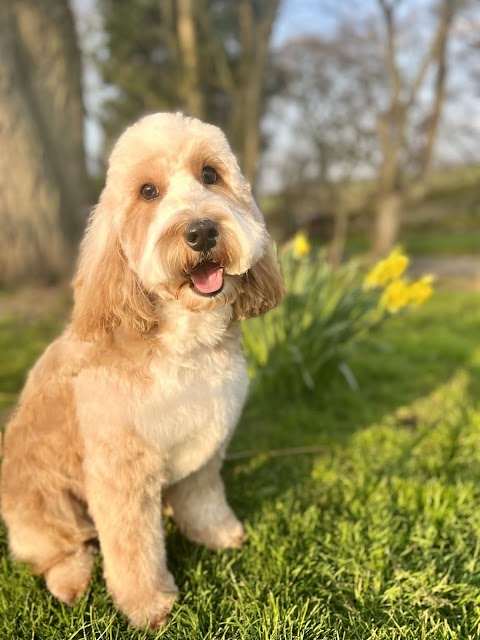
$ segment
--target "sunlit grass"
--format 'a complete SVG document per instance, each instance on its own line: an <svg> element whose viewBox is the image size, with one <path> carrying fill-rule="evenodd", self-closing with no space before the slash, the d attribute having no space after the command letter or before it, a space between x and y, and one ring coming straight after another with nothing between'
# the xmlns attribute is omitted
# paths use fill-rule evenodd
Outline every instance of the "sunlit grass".
<svg viewBox="0 0 480 640"><path fill-rule="evenodd" d="M250 540L243 550L213 554L186 542L170 522L166 523L169 563L183 596L160 638L185 640L242 639L367 640L478 638L480 634L480 573L479 569L480 499L480 308L478 293L451 294L442 292L412 314L394 318L379 331L372 342L361 344L349 360L360 388L354 393L335 369L314 390L265 396L254 387L230 452L254 451L250 456L225 462L225 475L230 502L247 525ZM129 629L123 617L116 612L105 590L99 560L94 581L86 597L72 610L52 600L38 577L8 559L4 532L0 536L0 638L74 640L83 638L114 639L147 637L146 633ZM13 395L21 383L24 369L56 330L60 321L50 319L36 328L9 319L1 322L0 336L10 355L0 363L0 379ZM312 454L295 455L292 447L311 447ZM284 455L271 456L268 451L288 448Z"/></svg>

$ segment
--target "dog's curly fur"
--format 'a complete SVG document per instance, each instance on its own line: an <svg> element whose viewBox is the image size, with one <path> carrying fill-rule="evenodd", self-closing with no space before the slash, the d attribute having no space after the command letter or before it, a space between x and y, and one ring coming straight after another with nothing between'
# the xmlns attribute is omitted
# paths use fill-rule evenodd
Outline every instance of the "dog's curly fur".
<svg viewBox="0 0 480 640"><path fill-rule="evenodd" d="M154 114L127 129L114 148L103 193L89 223L74 284L75 300L72 321L61 337L51 344L31 371L17 409L5 432L1 485L2 514L8 528L10 548L16 558L29 563L43 576L50 591L65 603L74 603L86 590L93 566L92 541L98 537L104 559L104 571L110 594L132 624L152 628L163 623L172 606L177 588L167 568L162 525L162 506L168 505L180 529L189 539L213 549L241 546L245 530L227 504L220 474L223 456L236 424L247 393L247 375L240 342L240 320L266 312L277 304L283 293L281 278L264 222L223 134L215 127L178 114ZM191 221L210 219L219 231L214 248L192 250L183 234ZM194 285L192 273L205 261L222 271L222 289L203 296ZM146 183L158 188L158 197L145 201L140 192ZM208 185L202 178L204 167L213 167L219 179Z"/></svg>

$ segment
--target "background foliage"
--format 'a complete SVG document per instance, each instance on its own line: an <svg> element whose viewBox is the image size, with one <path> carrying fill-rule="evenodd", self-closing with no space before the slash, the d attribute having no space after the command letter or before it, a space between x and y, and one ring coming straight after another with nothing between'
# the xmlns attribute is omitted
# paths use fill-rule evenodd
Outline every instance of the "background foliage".
<svg viewBox="0 0 480 640"><path fill-rule="evenodd" d="M179 110L223 127L268 219L270 231L282 243L301 226L328 243L327 259L335 265L343 260L350 237L361 237L375 258L387 254L407 227L418 231L431 222L440 227L455 222L471 230L478 229L478 123L474 117L479 95L480 10L475 0L350 0L342 3L281 0L176 0L127 2L122 0L53 0L19 0L1 7L2 79L0 86L0 143L8 150L0 176L0 214L4 223L0 257L0 284L4 286L60 281L73 267L79 235L104 180L105 163L113 141L128 124L150 111ZM432 205L439 166L457 167L443 193L448 202ZM85 154L89 157L90 189L87 183ZM82 115L85 119L86 141L82 136ZM36 201L36 214L31 216L31 201Z"/></svg>

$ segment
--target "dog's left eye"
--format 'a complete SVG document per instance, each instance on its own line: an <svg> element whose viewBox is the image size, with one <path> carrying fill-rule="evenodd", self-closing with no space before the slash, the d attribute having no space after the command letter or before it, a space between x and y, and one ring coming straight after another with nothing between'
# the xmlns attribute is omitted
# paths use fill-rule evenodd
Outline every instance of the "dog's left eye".
<svg viewBox="0 0 480 640"><path fill-rule="evenodd" d="M159 192L155 185L148 183L143 185L140 191L140 194L143 199L149 201L154 199L158 197L159 193Z"/></svg>
<svg viewBox="0 0 480 640"><path fill-rule="evenodd" d="M207 166L202 169L202 179L205 185L206 184L214 184L217 180L218 177L216 171L212 167L208 166Z"/></svg>

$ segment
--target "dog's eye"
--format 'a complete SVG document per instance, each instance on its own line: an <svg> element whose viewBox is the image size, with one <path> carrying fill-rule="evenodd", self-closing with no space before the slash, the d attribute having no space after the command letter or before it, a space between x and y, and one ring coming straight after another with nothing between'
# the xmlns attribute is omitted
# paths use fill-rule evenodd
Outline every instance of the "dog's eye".
<svg viewBox="0 0 480 640"><path fill-rule="evenodd" d="M140 191L140 194L143 199L149 201L154 199L158 197L159 196L159 192L156 186L152 184L148 183L143 185Z"/></svg>
<svg viewBox="0 0 480 640"><path fill-rule="evenodd" d="M218 177L216 172L212 167L208 166L207 166L202 169L202 179L204 184L213 184L217 181L217 177Z"/></svg>

